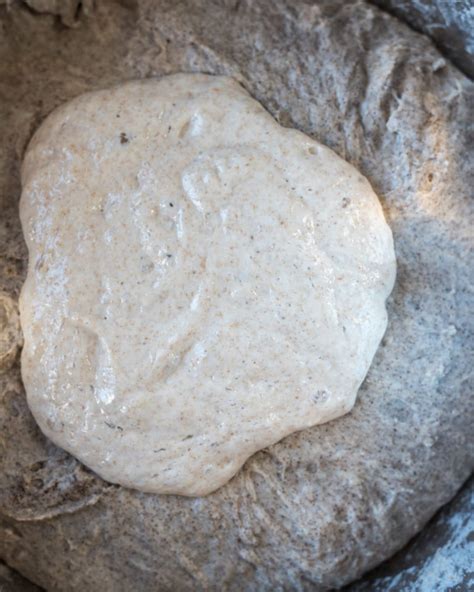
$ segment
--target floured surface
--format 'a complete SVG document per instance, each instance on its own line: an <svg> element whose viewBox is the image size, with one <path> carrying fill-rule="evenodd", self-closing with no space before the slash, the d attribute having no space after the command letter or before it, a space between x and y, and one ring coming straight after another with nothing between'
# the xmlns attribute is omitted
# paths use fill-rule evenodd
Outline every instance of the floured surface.
<svg viewBox="0 0 474 592"><path fill-rule="evenodd" d="M108 480L148 491L194 495L207 494L226 482L251 454L294 431L333 419L349 411L386 327L385 300L394 282L395 260L391 235L376 196L365 179L334 153L299 132L283 128L231 78L187 74L134 83L78 98L51 115L32 140L23 164L21 214L30 255L29 272L21 300L22 325L25 337L21 368L30 406L44 433Z"/></svg>
<svg viewBox="0 0 474 592"><path fill-rule="evenodd" d="M372 571L370 576L350 586L350 592L445 592L449 590L468 592L472 590L473 577L474 539L474 480L472 476L452 501L442 509L420 534L411 541L409 545L383 565Z"/></svg>
<svg viewBox="0 0 474 592"><path fill-rule="evenodd" d="M10 11L0 9L1 115L6 118L0 142L0 282L15 304L26 275L27 253L18 216L21 159L33 132L54 108L82 93L137 78L191 71L233 75L284 125L298 129L325 143L354 165L369 179L381 201L394 238L397 258L397 281L388 302L388 327L351 412L335 421L297 432L251 457L231 481L206 498L154 495L109 485L43 436L27 407L18 361L0 375L0 557L46 589L71 592L95 589L106 592L177 590L273 591L286 589L319 592L345 584L395 552L456 492L474 467L473 426L472 204L473 170L472 135L474 85L440 56L430 41L366 2L348 3L342 0L252 2L224 0L139 0L134 4L105 0L74 31L59 28L54 17L36 15L14 3Z"/></svg>

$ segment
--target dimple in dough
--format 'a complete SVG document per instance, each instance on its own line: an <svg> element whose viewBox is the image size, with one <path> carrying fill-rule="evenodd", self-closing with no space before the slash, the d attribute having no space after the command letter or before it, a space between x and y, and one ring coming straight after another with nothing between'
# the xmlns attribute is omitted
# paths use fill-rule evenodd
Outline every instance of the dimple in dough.
<svg viewBox="0 0 474 592"><path fill-rule="evenodd" d="M150 492L205 496L227 482L250 455L293 432L332 420L350 411L387 325L385 301L392 288L395 274L395 258L391 233L377 198L366 179L333 152L300 132L282 127L232 78L181 73L158 80L137 81L79 97L52 113L31 140L22 169L21 219L30 255L28 273L19 304L25 341L22 357L22 374L31 410L44 433L108 481Z"/></svg>

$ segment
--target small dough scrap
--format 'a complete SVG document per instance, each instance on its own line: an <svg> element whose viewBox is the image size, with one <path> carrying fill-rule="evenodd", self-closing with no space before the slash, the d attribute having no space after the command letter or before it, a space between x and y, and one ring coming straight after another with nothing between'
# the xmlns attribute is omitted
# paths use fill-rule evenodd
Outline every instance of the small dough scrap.
<svg viewBox="0 0 474 592"><path fill-rule="evenodd" d="M158 80L135 81L111 89L85 94L56 110L37 131L28 149L22 169L21 219L31 259L19 306L25 341L22 357L22 373L30 408L44 433L108 481L150 492L205 496L226 483L252 454L292 433L336 418L350 411L387 325L385 302L395 279L395 258L392 237L378 200L366 179L328 148L297 131L281 127L233 78L181 73Z"/></svg>

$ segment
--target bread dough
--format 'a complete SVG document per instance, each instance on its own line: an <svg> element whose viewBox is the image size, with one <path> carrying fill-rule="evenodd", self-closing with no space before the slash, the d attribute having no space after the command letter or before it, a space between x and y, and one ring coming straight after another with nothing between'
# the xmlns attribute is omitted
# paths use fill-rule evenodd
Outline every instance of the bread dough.
<svg viewBox="0 0 474 592"><path fill-rule="evenodd" d="M212 0L138 0L132 3L96 2L94 14L71 32L57 25L57 18L32 14L16 2L0 13L5 42L0 44L2 89L0 110L6 117L0 142L2 197L0 209L0 288L16 302L26 275L27 254L18 216L20 162L33 132L53 109L78 95L137 78L192 71L234 75L279 120L325 143L361 170L381 199L396 245L397 283L387 302L389 325L351 412L334 421L295 433L252 456L230 482L204 498L148 494L107 483L41 434L28 410L18 362L0 376L0 557L46 590L119 592L169 590L191 591L222 590L226 592L292 590L319 592L342 587L401 548L459 488L474 466L472 362L473 281L472 256L472 173L474 165L470 124L474 119L473 84L448 62L439 70L440 53L429 40L368 3L327 0L265 3ZM385 585L397 586L392 572Z"/></svg>
<svg viewBox="0 0 474 592"><path fill-rule="evenodd" d="M205 495L228 481L250 455L295 431L337 418L350 410L386 327L385 301L394 283L395 262L392 238L380 205L367 180L332 151L299 132L282 127L232 78L185 74L154 80L132 82L112 89L85 94L55 111L37 132L28 149L22 171L21 219L29 251L29 269L19 305L25 341L22 357L22 374L31 410L44 433L109 481L151 492Z"/></svg>

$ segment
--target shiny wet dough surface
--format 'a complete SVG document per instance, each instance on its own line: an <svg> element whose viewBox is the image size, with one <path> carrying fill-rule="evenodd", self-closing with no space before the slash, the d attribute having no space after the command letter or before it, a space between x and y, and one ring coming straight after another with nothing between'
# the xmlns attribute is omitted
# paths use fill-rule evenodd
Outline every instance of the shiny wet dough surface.
<svg viewBox="0 0 474 592"><path fill-rule="evenodd" d="M369 184L356 170L325 147L297 131L283 128L232 78L176 74L163 79L128 83L112 89L85 94L55 111L40 128L30 144L22 169L21 219L29 251L29 272L21 297L21 318L25 339L21 368L30 407L43 432L107 480L146 491L192 495L205 495L227 482L251 454L295 431L334 419L350 410L386 327L385 300L394 284L395 264L392 238L379 203Z"/></svg>

